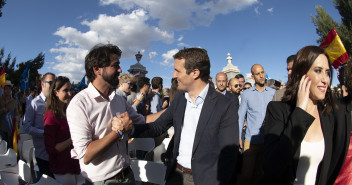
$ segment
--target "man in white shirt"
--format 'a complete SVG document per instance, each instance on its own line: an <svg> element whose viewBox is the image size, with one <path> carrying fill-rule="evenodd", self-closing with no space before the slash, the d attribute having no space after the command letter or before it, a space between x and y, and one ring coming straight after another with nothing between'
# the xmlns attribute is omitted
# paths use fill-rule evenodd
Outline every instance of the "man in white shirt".
<svg viewBox="0 0 352 185"><path fill-rule="evenodd" d="M113 122L116 121L117 117L122 118L127 117L127 112L134 124L145 124L145 118L141 115L137 114L122 96L117 95L112 87L116 87L119 75L122 71L120 64L121 50L115 45L108 44L106 45L97 45L91 49L85 59L85 66L87 78L91 82L88 87L77 94L71 101L66 112L72 140L74 148L71 152L72 158L79 159L80 167L84 177L95 184L117 184L121 183L135 185L134 175L130 168L130 159L127 152L127 144L128 136L124 134L123 130L117 130Z"/></svg>

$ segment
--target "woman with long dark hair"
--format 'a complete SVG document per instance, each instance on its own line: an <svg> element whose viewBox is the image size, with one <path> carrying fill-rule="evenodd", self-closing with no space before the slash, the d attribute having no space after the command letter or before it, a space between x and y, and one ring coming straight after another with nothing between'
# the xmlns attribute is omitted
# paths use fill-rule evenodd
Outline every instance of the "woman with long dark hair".
<svg viewBox="0 0 352 185"><path fill-rule="evenodd" d="M50 168L54 175L56 180L61 183L67 185L76 185L79 177L80 172L79 161L71 158L70 152L73 147L68 124L66 117L66 109L69 102L71 98L71 87L70 80L66 77L60 76L55 79L50 87L50 93L46 101L46 111L44 117L44 132L45 144L46 150L49 155L49 160Z"/></svg>
<svg viewBox="0 0 352 185"><path fill-rule="evenodd" d="M260 184L268 184L272 185L277 184L312 185L316 184L327 185L329 170L332 155L334 122L334 117L331 111L335 106L332 96L332 92L330 88L332 77L332 68L327 55L324 50L316 46L306 46L299 50L294 61L291 77L287 84L287 88L281 102L270 102L268 105L265 119L263 124L265 135L264 139L265 147L263 165L264 175Z"/></svg>

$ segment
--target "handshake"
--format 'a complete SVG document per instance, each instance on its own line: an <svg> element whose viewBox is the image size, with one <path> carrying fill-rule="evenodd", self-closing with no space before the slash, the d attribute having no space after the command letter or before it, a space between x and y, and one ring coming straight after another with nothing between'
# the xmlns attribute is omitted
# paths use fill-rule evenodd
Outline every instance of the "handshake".
<svg viewBox="0 0 352 185"><path fill-rule="evenodd" d="M132 119L131 121L127 112L125 112L121 114L117 113L117 116L113 117L112 124L112 131L118 132L121 131L124 133L129 132L131 131L133 126L132 123Z"/></svg>

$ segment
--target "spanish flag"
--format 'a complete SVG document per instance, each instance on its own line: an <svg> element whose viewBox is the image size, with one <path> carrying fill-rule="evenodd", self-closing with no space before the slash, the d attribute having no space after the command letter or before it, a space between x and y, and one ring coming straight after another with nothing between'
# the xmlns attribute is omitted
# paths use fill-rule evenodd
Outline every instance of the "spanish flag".
<svg viewBox="0 0 352 185"><path fill-rule="evenodd" d="M321 47L327 54L331 63L334 67L336 69L342 64L346 62L348 59L348 55L344 46L342 42L335 29L334 27L327 35L325 39L320 45L319 47Z"/></svg>
<svg viewBox="0 0 352 185"><path fill-rule="evenodd" d="M5 76L5 66L4 66L0 74L0 86L1 86L5 83L6 79Z"/></svg>

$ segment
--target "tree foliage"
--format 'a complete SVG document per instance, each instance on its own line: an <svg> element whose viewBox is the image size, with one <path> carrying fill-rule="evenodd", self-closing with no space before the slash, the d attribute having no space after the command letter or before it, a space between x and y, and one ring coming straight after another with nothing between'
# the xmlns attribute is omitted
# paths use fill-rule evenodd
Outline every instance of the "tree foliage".
<svg viewBox="0 0 352 185"><path fill-rule="evenodd" d="M6 1L4 0L0 0L0 18L2 15L2 11L1 11L4 6L6 3Z"/></svg>
<svg viewBox="0 0 352 185"><path fill-rule="evenodd" d="M324 40L326 36L334 26L343 43L349 56L352 56L352 1L350 0L334 0L334 3L335 7L339 12L342 18L339 22L334 21L331 16L327 13L323 7L319 6L316 7L317 14L311 18L313 23L316 27L316 33L318 34L319 38L317 41L318 45L319 44Z"/></svg>
<svg viewBox="0 0 352 185"><path fill-rule="evenodd" d="M45 56L43 53L39 53L34 59L26 61L27 62L22 62L16 65L16 70L15 68L16 58L13 58L11 63L11 54L8 54L6 58L4 60L4 49L3 47L0 51L0 64L1 70L5 65L6 79L11 81L16 87L20 87L20 77L21 75L24 71L28 63L30 64L29 77L29 82L30 88L33 88L37 86L36 82L39 76L38 70L42 68L44 64Z"/></svg>

